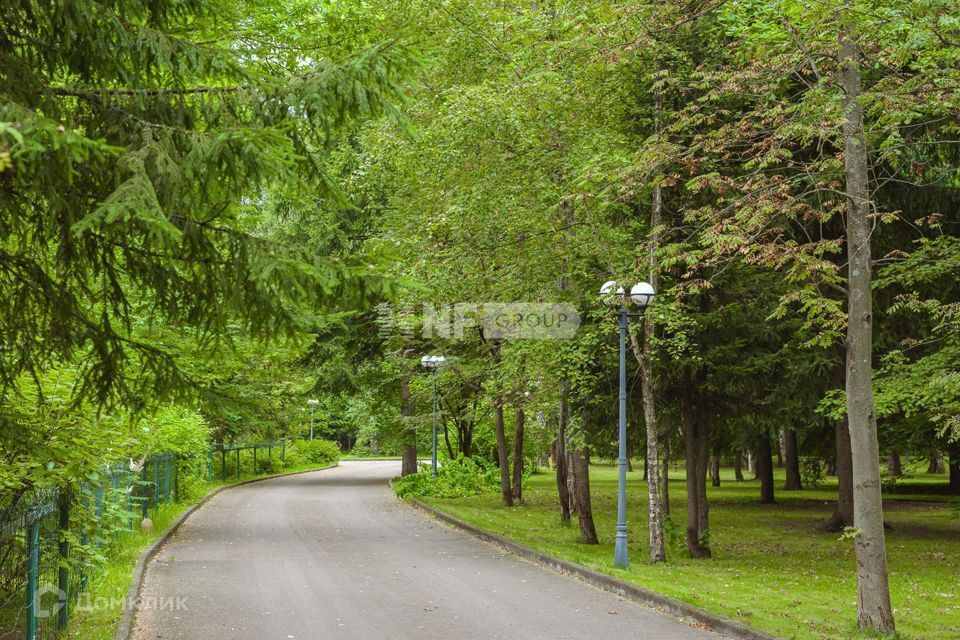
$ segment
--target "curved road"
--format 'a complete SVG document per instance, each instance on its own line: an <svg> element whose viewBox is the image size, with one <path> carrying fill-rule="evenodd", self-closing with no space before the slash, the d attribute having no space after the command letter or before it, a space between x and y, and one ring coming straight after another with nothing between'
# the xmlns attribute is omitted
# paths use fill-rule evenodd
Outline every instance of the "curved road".
<svg viewBox="0 0 960 640"><path fill-rule="evenodd" d="M221 493L191 517L149 565L134 636L140 640L269 640L335 638L438 638L448 639L581 638L673 640L703 640L719 638L655 611L520 560L498 548L425 517L396 500L386 482L399 473L399 461L353 461L333 469L241 486Z"/></svg>

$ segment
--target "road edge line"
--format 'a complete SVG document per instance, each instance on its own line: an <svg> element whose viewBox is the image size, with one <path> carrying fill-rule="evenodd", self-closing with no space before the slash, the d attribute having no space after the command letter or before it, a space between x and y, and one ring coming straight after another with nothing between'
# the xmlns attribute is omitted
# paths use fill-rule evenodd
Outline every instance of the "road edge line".
<svg viewBox="0 0 960 640"><path fill-rule="evenodd" d="M614 577L579 564L538 551L471 524L413 498L405 500L397 496L398 500L482 540L498 546L523 559L561 574L575 577L591 585L642 605L657 609L688 623L692 622L706 626L711 630L737 640L783 640L778 637L723 617L682 601L648 590L628 581Z"/></svg>
<svg viewBox="0 0 960 640"><path fill-rule="evenodd" d="M238 487L284 477L288 477L327 470L339 466L339 462L323 467L254 478L216 488L206 494L177 518L151 545L142 551L135 565L121 615L113 640L129 640L133 631L137 611L139 607L148 563L152 560L163 545L167 543L170 539L192 514L221 492Z"/></svg>

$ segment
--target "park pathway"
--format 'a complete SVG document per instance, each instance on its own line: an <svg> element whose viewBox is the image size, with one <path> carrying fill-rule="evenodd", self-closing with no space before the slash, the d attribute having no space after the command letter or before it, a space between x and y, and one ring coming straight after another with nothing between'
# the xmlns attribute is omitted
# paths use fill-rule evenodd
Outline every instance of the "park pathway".
<svg viewBox="0 0 960 640"><path fill-rule="evenodd" d="M396 500L386 483L401 470L395 461L348 461L333 469L266 481L222 492L194 514L148 566L143 602L137 616L134 637L140 640L407 639L584 639L705 640L720 636L692 628L670 617L528 563L468 535L438 523Z"/></svg>

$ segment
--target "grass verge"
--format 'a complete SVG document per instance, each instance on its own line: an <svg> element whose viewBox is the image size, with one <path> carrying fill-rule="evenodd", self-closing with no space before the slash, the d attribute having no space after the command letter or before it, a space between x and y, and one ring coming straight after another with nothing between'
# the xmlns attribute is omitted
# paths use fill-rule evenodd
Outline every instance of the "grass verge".
<svg viewBox="0 0 960 640"><path fill-rule="evenodd" d="M153 532L132 531L119 537L110 553L108 562L97 569L97 573L91 577L88 587L74 606L65 636L76 640L113 640L131 581L134 568L142 552L152 544L186 511L203 497L193 502L162 505L151 515L154 525ZM272 476L256 476L248 475L212 483L206 495L221 488L260 478L266 479ZM282 470L281 475L326 468L330 464L306 464Z"/></svg>
<svg viewBox="0 0 960 640"><path fill-rule="evenodd" d="M665 565L649 565L646 538L646 487L639 472L628 474L631 567L623 571L612 566L616 486L615 468L597 465L591 469L593 507L601 544L594 546L579 543L577 526L560 526L554 476L545 473L532 476L525 490L525 505L514 508L502 507L497 494L458 498L420 498L425 503L465 521L529 547L635 583L643 587L790 640L843 640L864 637L856 631L856 587L853 543L819 528L832 511L835 492L828 486L806 491L778 492L776 505L757 505L758 482L734 482L733 470L723 470L721 487L710 487L712 559L695 561L686 556L683 544L686 497L682 472L671 472L670 497L673 519L667 528L670 562ZM896 500L885 501L892 598L901 638L913 640L946 640L960 637L960 524L942 500L922 503L915 499L932 500L922 486L944 478L915 478L916 492L901 484ZM782 470L778 469L777 488L783 485Z"/></svg>

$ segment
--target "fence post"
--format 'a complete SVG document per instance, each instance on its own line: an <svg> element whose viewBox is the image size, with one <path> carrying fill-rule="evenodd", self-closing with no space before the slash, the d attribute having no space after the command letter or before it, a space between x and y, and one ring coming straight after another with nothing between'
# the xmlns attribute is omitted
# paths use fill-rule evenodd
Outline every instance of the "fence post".
<svg viewBox="0 0 960 640"><path fill-rule="evenodd" d="M94 490L95 502L95 515L97 524L96 529L98 533L96 545L99 549L103 541L102 525L103 503L103 491L102 478Z"/></svg>
<svg viewBox="0 0 960 640"><path fill-rule="evenodd" d="M174 502L179 502L179 485L178 481L179 471L179 456L175 456L173 459L173 498Z"/></svg>
<svg viewBox="0 0 960 640"><path fill-rule="evenodd" d="M147 473L146 466L145 464L141 472L141 519L144 520L148 518L148 498L146 489L147 481Z"/></svg>
<svg viewBox="0 0 960 640"><path fill-rule="evenodd" d="M257 449L258 449L257 445L254 445L253 452L253 475L257 475L258 470L257 469Z"/></svg>
<svg viewBox="0 0 960 640"><path fill-rule="evenodd" d="M129 486L126 492L126 509L129 515L129 521L130 531L134 530L134 522L135 518L134 514L135 510L134 504L135 498L134 492L137 486L136 475L132 470L126 477L125 481L129 481Z"/></svg>
<svg viewBox="0 0 960 640"><path fill-rule="evenodd" d="M80 574L79 587L80 591L85 591L87 584L87 573L85 563L80 563ZM81 529L81 547L85 548L87 545L88 539L86 526ZM89 500L88 493L84 492L81 498L81 504L83 505L85 513L89 508ZM84 515L87 516L86 512Z"/></svg>
<svg viewBox="0 0 960 640"><path fill-rule="evenodd" d="M226 457L226 450L224 447L221 451L222 465L222 478L225 483L227 479L227 471L225 459Z"/></svg>
<svg viewBox="0 0 960 640"><path fill-rule="evenodd" d="M212 483L213 465L213 449L208 451L208 464L207 473L208 483Z"/></svg>
<svg viewBox="0 0 960 640"><path fill-rule="evenodd" d="M38 585L39 553L39 521L32 509L26 514L27 524L26 538L27 566L26 603L26 640L36 640L37 632L36 602Z"/></svg>
<svg viewBox="0 0 960 640"><path fill-rule="evenodd" d="M58 580L58 614L57 625L59 629L66 629L68 622L69 612L68 608L69 598L69 579L68 569L69 543L66 535L69 529L70 519L70 505L71 497L69 491L65 490L60 492L58 502L59 513L58 532L59 537L58 546L59 557Z"/></svg>
<svg viewBox="0 0 960 640"><path fill-rule="evenodd" d="M236 476L239 481L241 476L240 457L241 449L239 446L236 450Z"/></svg>
<svg viewBox="0 0 960 640"><path fill-rule="evenodd" d="M282 443L281 456L281 460L282 466L285 466L285 454L286 442L286 438L285 438L281 441Z"/></svg>
<svg viewBox="0 0 960 640"><path fill-rule="evenodd" d="M159 495L160 493L160 460L154 458L153 467L153 477L152 506L155 511L160 501Z"/></svg>

